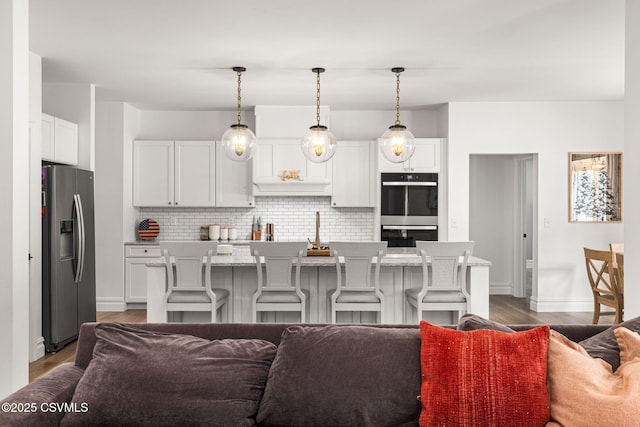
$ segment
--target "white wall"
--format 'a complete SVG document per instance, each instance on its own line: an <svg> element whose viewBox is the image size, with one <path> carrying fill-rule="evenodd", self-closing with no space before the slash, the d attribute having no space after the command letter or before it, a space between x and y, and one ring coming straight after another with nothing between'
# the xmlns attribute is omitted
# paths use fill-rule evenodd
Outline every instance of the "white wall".
<svg viewBox="0 0 640 427"><path fill-rule="evenodd" d="M96 106L96 132L95 209L96 235L96 294L98 311L119 311L124 309L124 241L133 239L132 217L138 216L131 206L131 140L138 132L139 124L138 111L127 104L120 102L99 102ZM125 224L131 229L126 229Z"/></svg>
<svg viewBox="0 0 640 427"><path fill-rule="evenodd" d="M160 111L146 110L141 112L141 121L140 132L136 139L204 139L219 140L230 125L236 122L236 111ZM395 120L395 111L359 111L335 110L330 113L331 130L338 140L363 140L379 138ZM438 137L438 112L434 110L402 112L402 123L406 125L416 137ZM242 121L255 131L255 117L252 111L245 111ZM310 117L310 125L314 123L314 117Z"/></svg>
<svg viewBox="0 0 640 427"><path fill-rule="evenodd" d="M624 203L624 230L625 258L632 262L625 262L625 280L628 284L625 288L625 319L640 316L640 287L635 285L640 282L640 263L636 262L640 259L640 206L640 194L636 189L634 184L640 181L640 169L636 163L640 156L640 10L640 0L626 0L626 75L625 100L625 142L624 146L626 164L624 171L625 194Z"/></svg>
<svg viewBox="0 0 640 427"><path fill-rule="evenodd" d="M515 172L513 165L513 156L473 155L470 158L469 174L470 180L470 195L469 238L475 242L473 254L478 257L491 260L492 264L490 271L490 294L513 294L513 273L514 251L513 252L515 204L514 196Z"/></svg>
<svg viewBox="0 0 640 427"><path fill-rule="evenodd" d="M123 235L126 242L136 238L135 229L138 223L138 210L132 206L133 194L133 185L132 187L133 171L132 167L133 161L133 142L137 137L140 132L140 126L141 116L140 111L128 104L124 104L123 114L123 184L123 192L122 196L123 210Z"/></svg>
<svg viewBox="0 0 640 427"><path fill-rule="evenodd" d="M40 56L30 52L29 65L29 82L30 154L30 208L29 217L30 224L29 251L32 258L29 263L30 288L29 305L31 309L29 313L29 361L33 361L43 356L45 351L42 329L42 220L40 208L41 202L41 175L42 99L42 60Z"/></svg>
<svg viewBox="0 0 640 427"><path fill-rule="evenodd" d="M395 111L363 110L352 111L346 110L332 110L330 115L331 117L331 130L338 141L343 140L366 140L379 138L395 121ZM401 122L417 137L440 137L437 120L439 115L436 110L422 110L418 111L401 111ZM314 124L312 120L310 124Z"/></svg>
<svg viewBox="0 0 640 427"><path fill-rule="evenodd" d="M58 83L43 83L42 111L46 113L78 124L78 168L95 171L95 89L94 84Z"/></svg>
<svg viewBox="0 0 640 427"><path fill-rule="evenodd" d="M623 224L577 224L568 222L568 151L623 151L623 104L619 102L571 102L493 103L479 102L474 103L450 103L449 110L448 168L449 190L448 203L449 215L448 240L465 240L469 238L469 155L474 154L511 154L538 153L538 192L539 202L537 215L538 249L538 287L532 299L532 307L538 311L591 311L592 298L585 276L583 247L607 248L610 241L623 241ZM549 228L542 227L546 218ZM454 219L457 227L450 227Z"/></svg>
<svg viewBox="0 0 640 427"><path fill-rule="evenodd" d="M29 25L28 2L19 0L0 0L0 170L0 198L3 202L0 211L0 269L2 276L0 283L0 340L3 345L0 355L0 400L28 382L29 338L29 268L28 264L29 242L29 176L30 161L29 156Z"/></svg>

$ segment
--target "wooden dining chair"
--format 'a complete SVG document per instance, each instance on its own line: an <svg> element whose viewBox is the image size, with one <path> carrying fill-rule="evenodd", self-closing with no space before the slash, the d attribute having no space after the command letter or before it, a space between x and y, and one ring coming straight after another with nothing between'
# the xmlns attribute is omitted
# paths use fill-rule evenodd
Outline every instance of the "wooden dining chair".
<svg viewBox="0 0 640 427"><path fill-rule="evenodd" d="M593 324L597 324L601 315L615 315L614 323L620 323L623 319L623 296L617 284L612 263L612 252L587 248L584 248L585 261L586 265L587 275L594 298L594 307ZM601 312L601 306L611 307L614 311Z"/></svg>
<svg viewBox="0 0 640 427"><path fill-rule="evenodd" d="M619 252L615 252L616 267L614 271L616 283L622 302L622 306L624 309L624 254Z"/></svg>
<svg viewBox="0 0 640 427"><path fill-rule="evenodd" d="M612 264L615 269L617 265L616 254L619 253L624 253L624 243L609 243L610 251L612 254Z"/></svg>

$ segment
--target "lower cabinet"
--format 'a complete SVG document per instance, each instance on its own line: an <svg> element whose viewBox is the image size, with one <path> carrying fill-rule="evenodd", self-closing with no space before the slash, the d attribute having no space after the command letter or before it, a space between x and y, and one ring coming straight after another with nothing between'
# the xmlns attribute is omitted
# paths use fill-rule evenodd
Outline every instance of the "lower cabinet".
<svg viewBox="0 0 640 427"><path fill-rule="evenodd" d="M160 249L158 245L127 245L125 248L125 303L147 303L147 269L146 264L152 260L161 259Z"/></svg>

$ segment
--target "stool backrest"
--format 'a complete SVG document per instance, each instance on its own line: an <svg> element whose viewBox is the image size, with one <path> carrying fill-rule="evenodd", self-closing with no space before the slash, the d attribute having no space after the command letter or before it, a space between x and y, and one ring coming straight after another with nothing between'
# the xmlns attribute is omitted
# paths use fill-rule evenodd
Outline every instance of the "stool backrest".
<svg viewBox="0 0 640 427"><path fill-rule="evenodd" d="M302 257L306 250L308 242L255 242L250 242L250 249L252 256L254 256L257 268L259 286L266 287L276 287L283 288L292 286L292 273L294 262L296 267L295 280L294 286L299 288L300 284L300 272ZM264 257L266 274L266 281L263 280L261 258Z"/></svg>
<svg viewBox="0 0 640 427"><path fill-rule="evenodd" d="M381 261L387 251L387 242L377 242L330 242L329 246L336 263L338 286L348 288L367 287L371 287L371 269L374 257L376 257L373 286L377 289L379 288L379 278ZM344 282L342 281L341 266L341 256L344 261L345 278Z"/></svg>

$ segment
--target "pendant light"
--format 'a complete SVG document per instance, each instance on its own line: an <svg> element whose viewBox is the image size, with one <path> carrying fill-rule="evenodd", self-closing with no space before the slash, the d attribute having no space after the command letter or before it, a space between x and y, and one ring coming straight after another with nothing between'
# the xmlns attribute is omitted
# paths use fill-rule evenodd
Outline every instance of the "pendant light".
<svg viewBox="0 0 640 427"><path fill-rule="evenodd" d="M246 71L246 67L232 67L237 74L237 81L238 85L237 94L237 123L231 125L229 129L222 135L222 144L225 155L232 160L237 161L248 161L252 156L256 138L255 134L249 129L247 125L241 123L241 76L242 72Z"/></svg>
<svg viewBox="0 0 640 427"><path fill-rule="evenodd" d="M325 68L313 68L312 71L317 74L316 83L316 125L311 126L308 131L303 137L301 145L302 151L306 158L315 163L320 163L328 161L335 153L336 149L336 140L334 135L330 132L326 126L320 125L320 73L324 72Z"/></svg>
<svg viewBox="0 0 640 427"><path fill-rule="evenodd" d="M406 70L401 67L395 67L390 70L396 74L396 118L395 122L382 136L379 141L379 145L383 155L388 160L395 163L403 162L409 159L413 154L415 150L415 142L413 134L400 122L400 74Z"/></svg>

